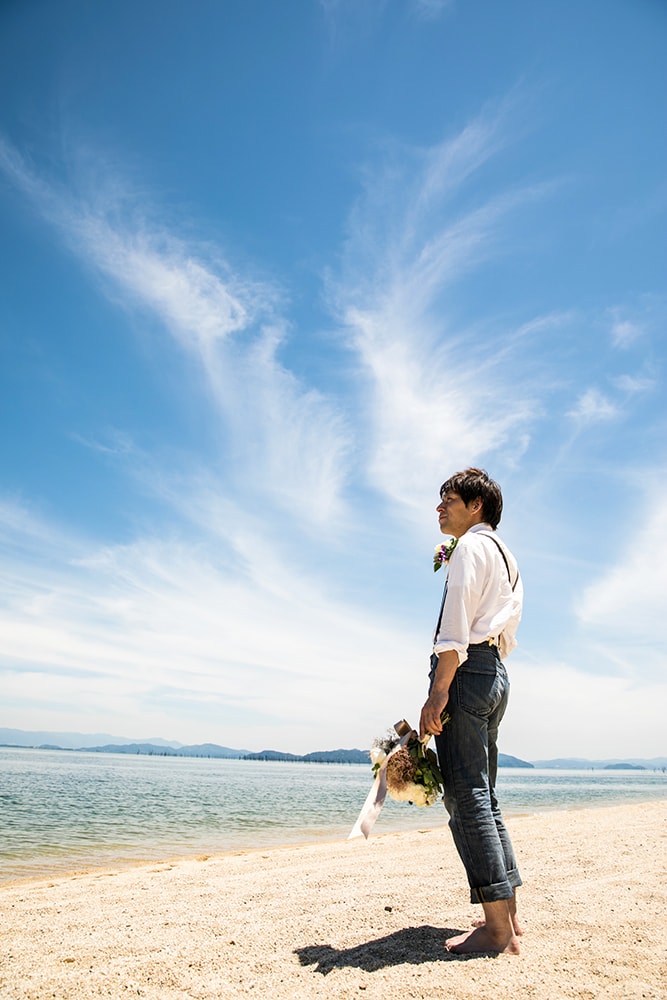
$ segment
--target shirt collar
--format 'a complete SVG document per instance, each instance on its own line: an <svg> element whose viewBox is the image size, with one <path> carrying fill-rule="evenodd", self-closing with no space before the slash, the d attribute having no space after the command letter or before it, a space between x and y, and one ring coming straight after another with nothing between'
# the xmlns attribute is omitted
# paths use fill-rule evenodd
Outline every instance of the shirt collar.
<svg viewBox="0 0 667 1000"><path fill-rule="evenodd" d="M480 522L482 523L475 524L470 527L466 533L472 533L484 530L490 531L494 531L490 524L486 522Z"/></svg>

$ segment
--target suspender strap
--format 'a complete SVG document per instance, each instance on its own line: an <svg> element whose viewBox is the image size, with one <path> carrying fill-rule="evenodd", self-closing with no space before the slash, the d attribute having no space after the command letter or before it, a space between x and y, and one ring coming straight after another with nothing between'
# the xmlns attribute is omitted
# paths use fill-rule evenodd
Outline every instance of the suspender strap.
<svg viewBox="0 0 667 1000"><path fill-rule="evenodd" d="M508 574L508 578L513 592L518 584L519 576L518 570L516 579L512 585L511 574L509 564L506 555L502 546L495 536L491 535L486 532L479 532L477 533L486 536L495 544L500 552L506 567Z"/></svg>
<svg viewBox="0 0 667 1000"><path fill-rule="evenodd" d="M445 582L441 604L436 627L434 634L434 642L436 641L440 630L444 608L447 591L447 578Z"/></svg>

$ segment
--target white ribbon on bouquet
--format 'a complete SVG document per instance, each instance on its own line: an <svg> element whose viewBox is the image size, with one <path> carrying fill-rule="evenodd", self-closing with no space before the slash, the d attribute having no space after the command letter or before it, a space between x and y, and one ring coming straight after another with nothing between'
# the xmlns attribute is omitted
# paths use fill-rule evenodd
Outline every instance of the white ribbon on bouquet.
<svg viewBox="0 0 667 1000"><path fill-rule="evenodd" d="M347 839L352 839L362 836L367 839L381 811L387 795L387 780L386 773L387 765L392 756L407 743L412 736L417 736L417 734L404 719L393 726L400 738L399 742L385 757L377 771L374 783L355 823Z"/></svg>

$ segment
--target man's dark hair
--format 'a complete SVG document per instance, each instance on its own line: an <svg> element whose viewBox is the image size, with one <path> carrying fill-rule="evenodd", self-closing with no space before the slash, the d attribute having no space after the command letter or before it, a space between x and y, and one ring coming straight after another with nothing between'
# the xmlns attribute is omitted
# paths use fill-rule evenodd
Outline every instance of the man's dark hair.
<svg viewBox="0 0 667 1000"><path fill-rule="evenodd" d="M458 494L467 505L479 497L482 503L482 516L484 521L490 524L493 529L497 528L501 518L503 503L501 490L498 484L488 476L485 470L474 468L469 468L455 474L443 483L440 490L441 499L448 491Z"/></svg>

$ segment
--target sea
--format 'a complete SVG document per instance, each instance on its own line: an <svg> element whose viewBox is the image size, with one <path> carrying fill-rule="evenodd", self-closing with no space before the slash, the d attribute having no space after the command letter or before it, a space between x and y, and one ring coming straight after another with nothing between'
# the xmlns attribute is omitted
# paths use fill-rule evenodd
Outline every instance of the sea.
<svg viewBox="0 0 667 1000"><path fill-rule="evenodd" d="M373 783L370 766L359 765L133 755L0 747L0 882L111 867L118 869L139 863L346 839ZM504 768L499 771L498 793L505 816L667 799L667 774L663 771L549 770ZM372 834L444 826L447 818L442 804L420 808L388 799Z"/></svg>

